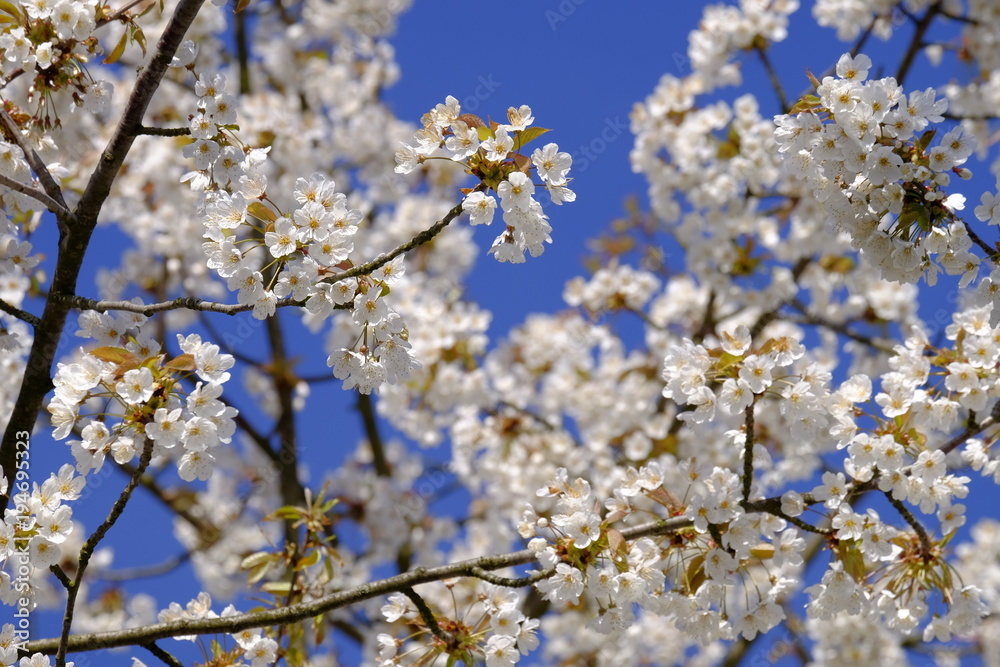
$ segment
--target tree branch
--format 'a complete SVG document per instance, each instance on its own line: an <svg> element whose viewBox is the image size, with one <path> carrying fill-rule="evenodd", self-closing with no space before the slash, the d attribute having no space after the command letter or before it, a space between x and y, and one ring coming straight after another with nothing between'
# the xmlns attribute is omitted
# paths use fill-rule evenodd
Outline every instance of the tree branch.
<svg viewBox="0 0 1000 667"><path fill-rule="evenodd" d="M420 568L378 581L364 584L314 600L280 608L228 617L183 620L115 631L70 636L67 649L78 652L144 644L161 639L184 635L231 633L246 629L269 627L292 623L313 617L366 600L396 592L420 584L458 577L476 577L479 570L490 571L537 562L535 553L527 549L501 555L487 556L432 568ZM691 520L683 517L661 520L621 531L624 537L629 540L647 536L670 534L691 525ZM58 637L29 641L25 647L31 653L53 654L58 646Z"/></svg>
<svg viewBox="0 0 1000 667"><path fill-rule="evenodd" d="M53 199L43 192L21 183L4 175L0 175L0 184L10 189L25 195L43 204L48 210L57 215L57 220L70 215L69 210L63 205Z"/></svg>
<svg viewBox="0 0 1000 667"><path fill-rule="evenodd" d="M152 642L143 645L141 646L158 658L170 667L183 667L183 664L179 660L169 653Z"/></svg>
<svg viewBox="0 0 1000 667"><path fill-rule="evenodd" d="M144 126L137 127L136 134L139 135L169 137L187 136L191 133L190 128L163 128Z"/></svg>
<svg viewBox="0 0 1000 667"><path fill-rule="evenodd" d="M404 587L401 592L409 598L416 607L424 623L432 633L450 649L454 649L457 645L455 637L441 628L432 612L422 597L417 594L412 587Z"/></svg>
<svg viewBox="0 0 1000 667"><path fill-rule="evenodd" d="M52 388L51 370L56 354L62 348L61 339L70 306L50 297L59 294L71 295L76 293L76 285L98 216L133 142L147 108L184 36L205 0L180 0L159 41L156 52L138 78L117 128L92 175L75 210L71 213L64 213L57 207L55 211L59 221L60 235L56 265L48 299L30 350L17 399L9 419L0 450L0 468L8 479L14 479L18 435L32 431L41 408L44 396ZM0 512L8 507L9 497L0 497Z"/></svg>
<svg viewBox="0 0 1000 667"><path fill-rule="evenodd" d="M36 328L40 325L41 321L38 317L26 311L20 309L8 303L4 300L0 298L0 310L16 318L25 322L34 328Z"/></svg>
<svg viewBox="0 0 1000 667"><path fill-rule="evenodd" d="M356 276L369 274L391 261L400 255L430 241L442 231L452 221L464 212L460 202L448 212L441 220L419 234L409 241L365 264L357 266L328 278L323 281L332 284Z"/></svg>
<svg viewBox="0 0 1000 667"><path fill-rule="evenodd" d="M767 54L767 46L761 44L755 41L754 48L758 54L763 65L769 77L772 87L777 95L782 113L787 113L791 108L780 80Z"/></svg>
<svg viewBox="0 0 1000 667"><path fill-rule="evenodd" d="M756 398L750 404L745 410L745 437L742 486L743 500L742 505L746 506L749 501L751 492L753 477L753 457L755 418L754 413Z"/></svg>
<svg viewBox="0 0 1000 667"><path fill-rule="evenodd" d="M60 292L54 289L49 298L64 306L81 310L92 310L100 312L115 311L133 312L151 316L155 313L180 309L215 312L232 315L253 310L253 304L226 304L207 301L191 296L153 304L146 304L120 300L112 301L96 300L74 295L73 292ZM381 255L370 261L324 279L323 282L334 284L352 277L370 274L398 256L430 241L439 234L446 226L463 212L461 204L458 204L447 213L444 218L391 251ZM288 298L276 302L276 307L296 306L301 308L305 303ZM338 309L350 309L352 304L344 304L334 307Z"/></svg>
<svg viewBox="0 0 1000 667"><path fill-rule="evenodd" d="M7 110L5 100L0 101L0 118L0 123L22 151L29 166L35 174L46 195L47 201L40 199L52 212L63 216L69 214L69 210L64 198L60 187L56 183L48 169L36 152L25 142L23 134ZM33 197L37 199L40 193L36 193Z"/></svg>
<svg viewBox="0 0 1000 667"><path fill-rule="evenodd" d="M903 502L899 500L890 492L884 492L885 496L902 517L911 527L917 535L920 545L922 558L925 563L930 562L933 558L931 543L925 529Z"/></svg>
<svg viewBox="0 0 1000 667"><path fill-rule="evenodd" d="M56 659L56 667L65 667L66 663L65 659L75 608L75 604L82 580L92 555L97 546L121 515L151 460L154 440L147 439L140 457L139 463L125 488L116 500L107 517L87 540L81 549L75 578L67 588L66 608Z"/></svg>
<svg viewBox="0 0 1000 667"><path fill-rule="evenodd" d="M907 75L919 50L923 45L923 38L935 16L939 14L942 8L942 0L938 0L928 7L925 13L916 23L915 30L903 59L901 62L895 78L898 84L902 86Z"/></svg>
<svg viewBox="0 0 1000 667"><path fill-rule="evenodd" d="M391 472L385 456L384 445L377 424L370 395L359 393L357 407L361 415L367 437L372 452L374 467L378 477L391 477Z"/></svg>

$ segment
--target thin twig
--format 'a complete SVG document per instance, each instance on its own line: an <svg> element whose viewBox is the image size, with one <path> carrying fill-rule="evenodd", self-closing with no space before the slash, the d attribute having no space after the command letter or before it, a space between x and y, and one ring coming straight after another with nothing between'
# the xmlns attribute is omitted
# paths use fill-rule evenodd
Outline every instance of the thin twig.
<svg viewBox="0 0 1000 667"><path fill-rule="evenodd" d="M328 278L322 281L333 284L355 276L368 275L394 259L398 256L428 242L438 235L448 224L464 212L460 202L454 207L438 222L388 253L382 255L367 263L357 266Z"/></svg>
<svg viewBox="0 0 1000 667"><path fill-rule="evenodd" d="M0 310L16 318L25 322L35 328L39 326L41 322L40 318L26 311L20 309L10 304L4 300L0 298Z"/></svg>
<svg viewBox="0 0 1000 667"><path fill-rule="evenodd" d="M887 491L883 493L889 501L902 517L911 527L917 535L921 546L921 554L922 558L925 563L930 562L933 558L931 543L925 529L903 502L894 497L893 493Z"/></svg>
<svg viewBox="0 0 1000 667"><path fill-rule="evenodd" d="M82 579L97 546L120 517L151 460L154 440L147 439L140 457L139 463L125 488L113 505L107 517L87 540L81 549L75 578L67 588L67 601L56 659L56 667L65 667L68 646L76 600L81 587Z"/></svg>
<svg viewBox="0 0 1000 667"><path fill-rule="evenodd" d="M782 113L788 113L791 108L780 80L767 54L766 47L760 44L755 42L755 50L758 54L763 65L769 77L772 86L778 98Z"/></svg>
<svg viewBox="0 0 1000 667"><path fill-rule="evenodd" d="M98 312L117 311L135 312L149 316L159 312L182 309L213 312L231 315L253 310L253 304L228 304L206 301L198 297L182 297L169 301L151 304L146 304L120 300L114 301L95 300L70 294L53 293L50 298L63 305L81 310L93 310ZM462 204L453 207L444 218L391 251L365 263L327 278L321 281L332 284L353 277L370 274L402 254L432 240L452 221L462 213ZM288 298L276 302L276 308L291 306L302 307L305 303ZM335 309L351 309L352 304L339 304Z"/></svg>
<svg viewBox="0 0 1000 667"><path fill-rule="evenodd" d="M142 647L158 658L170 667L184 667L180 661L169 653L152 642L141 645Z"/></svg>
<svg viewBox="0 0 1000 667"><path fill-rule="evenodd" d="M98 25L102 25L108 23L119 20L132 8L144 2L150 2L151 5L155 0L132 0L113 13L103 17L98 23Z"/></svg>
<svg viewBox="0 0 1000 667"><path fill-rule="evenodd" d="M50 211L55 214L61 219L71 214L68 209L41 191L21 183L4 175L0 175L0 184L10 189L25 195L43 204Z"/></svg>
<svg viewBox="0 0 1000 667"><path fill-rule="evenodd" d="M978 423L969 423L963 431L941 446L939 449L946 455L965 442L972 437L981 433L998 422L1000 419L1000 401L994 407L990 415Z"/></svg>
<svg viewBox="0 0 1000 667"><path fill-rule="evenodd" d="M23 134L6 109L5 100L0 100L0 122L14 141L22 151L29 166L35 174L39 182L50 201L57 205L54 209L47 204L52 212L68 216L69 210L61 190L44 163L35 151L26 142Z"/></svg>
<svg viewBox="0 0 1000 667"><path fill-rule="evenodd" d="M421 617L425 624L432 633L450 649L454 649L458 644L455 637L440 627L433 613L421 596L416 593L412 587L405 587L400 591L409 598L416 607Z"/></svg>
<svg viewBox="0 0 1000 667"><path fill-rule="evenodd" d="M902 86L907 75L919 50L924 46L923 42L923 38L935 16L939 14L942 8L942 0L938 0L929 7L923 16L917 22L907 50L901 62L895 78L898 85Z"/></svg>
<svg viewBox="0 0 1000 667"><path fill-rule="evenodd" d="M968 222L963 219L962 222L971 240L984 251L988 258L995 261L998 254L998 248L990 248L990 246L981 239Z"/></svg>
<svg viewBox="0 0 1000 667"><path fill-rule="evenodd" d="M518 588L530 585L551 577L556 571L553 569L545 569L524 577L516 578L503 577L486 571L481 568L472 568L471 574L477 578L498 586L514 588Z"/></svg>
<svg viewBox="0 0 1000 667"><path fill-rule="evenodd" d="M191 558L191 552L183 552L172 556L163 562L152 565L135 567L118 570L101 571L97 576L103 581L118 582L161 576L174 570Z"/></svg>
<svg viewBox="0 0 1000 667"><path fill-rule="evenodd" d="M794 298L786 303L803 316L801 320L790 320L797 323L823 327L863 344L872 349L887 354L892 354L893 350L888 344L852 330L842 323L831 322L808 312L806 306Z"/></svg>

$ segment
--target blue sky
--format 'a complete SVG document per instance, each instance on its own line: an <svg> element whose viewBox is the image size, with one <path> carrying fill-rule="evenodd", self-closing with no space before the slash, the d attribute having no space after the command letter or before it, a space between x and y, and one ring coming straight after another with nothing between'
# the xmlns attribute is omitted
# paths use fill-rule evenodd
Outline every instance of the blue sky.
<svg viewBox="0 0 1000 667"><path fill-rule="evenodd" d="M394 40L402 79L384 97L399 117L416 123L426 111L452 94L478 115L502 118L508 106L531 105L537 124L554 130L544 138L576 156L577 164L571 173L578 202L549 209L554 241L541 256L520 265L500 264L485 254L496 230L476 230L483 251L469 283L468 297L493 311L492 342L532 312L561 310L563 283L583 271L581 260L587 253L586 241L623 213L625 197L636 194L645 206L646 181L632 171L627 157L633 143L627 120L634 104L649 95L664 72L682 76L690 71L685 54L688 32L698 23L702 3L575 0L510 0L500 5L450 1L418 2L402 17ZM299 423L314 481L345 454L331 448L330 415L342 411L336 426L338 441L353 447L360 434L354 396L341 390L339 381L317 386ZM791 96L806 88L805 68L822 74L847 47L838 43L832 30L815 27L807 2L792 19L791 39L777 46L772 58ZM105 542L115 546L116 565L126 567L157 563L181 549L164 532L171 521L159 506L140 497L127 511ZM176 575L140 582L141 588L155 595L160 609L175 601L184 604L199 591L189 569L183 568ZM104 515L126 479L112 471L76 511L91 530ZM69 460L68 447L35 435L35 469L40 473ZM78 654L76 666L99 664L114 667L129 665L134 654L153 666L157 660L139 650L132 652ZM763 72L754 60L744 66L745 86L740 90L721 91L730 100L746 90L762 90ZM921 79L922 63L910 82L933 86L965 73L944 67ZM52 636L56 631L54 614L38 613L35 636ZM778 111L774 95L765 87L759 97L764 115ZM873 41L867 51L877 63L879 52L895 53L900 48ZM221 331L235 331L240 322L219 316L213 320ZM886 58L886 75L895 69L899 55ZM93 283L83 279L80 293L94 292ZM169 651L182 644L165 640L161 645ZM293 326L294 314L282 313L283 320ZM322 361L309 375L326 371ZM218 611L226 602L216 601Z"/></svg>

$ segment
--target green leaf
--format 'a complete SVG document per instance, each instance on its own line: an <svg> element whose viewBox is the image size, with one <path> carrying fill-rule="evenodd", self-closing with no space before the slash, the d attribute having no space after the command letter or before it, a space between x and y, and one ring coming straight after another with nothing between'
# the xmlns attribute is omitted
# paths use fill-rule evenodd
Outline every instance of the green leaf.
<svg viewBox="0 0 1000 667"><path fill-rule="evenodd" d="M918 148L921 152L925 152L927 148L933 139L936 134L936 129L930 129L923 133L917 143Z"/></svg>
<svg viewBox="0 0 1000 667"><path fill-rule="evenodd" d="M515 132L514 141L514 150L517 151L538 137L545 133L550 131L550 129L538 127L530 127L523 130L519 130Z"/></svg>
<svg viewBox="0 0 1000 667"><path fill-rule="evenodd" d="M131 27L131 40L140 46L140 48L144 57L146 56L146 41L144 33L138 25L132 22Z"/></svg>
<svg viewBox="0 0 1000 667"><path fill-rule="evenodd" d="M693 593L698 590L707 578L704 569L704 555L696 555L689 563L686 572L685 581L689 593Z"/></svg>
<svg viewBox="0 0 1000 667"><path fill-rule="evenodd" d="M277 214L273 211L261 201L252 201L247 207L248 212L254 217L260 220L270 223L276 222Z"/></svg>
<svg viewBox="0 0 1000 667"><path fill-rule="evenodd" d="M260 551L246 556L241 562L241 569L249 569L260 565L265 562L269 562L272 558L272 554L265 551Z"/></svg>
<svg viewBox="0 0 1000 667"><path fill-rule="evenodd" d="M797 101L789 111L789 115L795 115L801 112L809 111L818 107L821 106L821 100L817 95L807 94Z"/></svg>
<svg viewBox="0 0 1000 667"><path fill-rule="evenodd" d="M128 31L124 31L116 46L104 61L101 62L104 64L112 64L118 61L122 57L128 41L129 35Z"/></svg>
<svg viewBox="0 0 1000 667"><path fill-rule="evenodd" d="M299 570L305 569L318 563L320 559L320 553L318 549L314 549L296 565L296 569Z"/></svg>
<svg viewBox="0 0 1000 667"><path fill-rule="evenodd" d="M279 519L284 520L301 519L303 514L302 509L294 506L285 506L275 510L264 519L273 521Z"/></svg>
<svg viewBox="0 0 1000 667"><path fill-rule="evenodd" d="M250 568L248 572L248 584L255 584L263 579L273 564L269 561L267 562L261 563Z"/></svg>
<svg viewBox="0 0 1000 667"><path fill-rule="evenodd" d="M331 510L335 506L340 502L340 498L332 498L324 502L320 509L321 513L325 514Z"/></svg>
<svg viewBox="0 0 1000 667"><path fill-rule="evenodd" d="M261 586L262 591L276 595L286 595L291 592L291 582L285 581L280 582L268 582Z"/></svg>
<svg viewBox="0 0 1000 667"><path fill-rule="evenodd" d="M0 0L0 12L6 13L13 17L17 23L21 23L23 20L23 16L18 6L8 0Z"/></svg>
<svg viewBox="0 0 1000 667"><path fill-rule="evenodd" d="M844 569L856 582L860 583L864 582L866 575L866 570L864 562L864 557L858 546L858 540L839 540L834 552L843 565Z"/></svg>
<svg viewBox="0 0 1000 667"><path fill-rule="evenodd" d="M122 347L102 346L90 351L89 354L103 361L119 364L129 362L134 363L138 363L138 357Z"/></svg>
<svg viewBox="0 0 1000 667"><path fill-rule="evenodd" d="M192 371L196 369L196 364L193 355L189 354L182 354L164 364L164 368L169 370L184 371Z"/></svg>
<svg viewBox="0 0 1000 667"><path fill-rule="evenodd" d="M495 138L494 131L489 127L484 126L476 127L477 134L480 141L484 141L488 139Z"/></svg>

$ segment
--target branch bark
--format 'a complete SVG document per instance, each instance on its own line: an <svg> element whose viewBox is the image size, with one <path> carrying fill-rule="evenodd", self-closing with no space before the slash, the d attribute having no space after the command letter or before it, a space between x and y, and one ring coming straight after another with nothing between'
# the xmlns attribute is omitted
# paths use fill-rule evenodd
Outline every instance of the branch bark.
<svg viewBox="0 0 1000 667"><path fill-rule="evenodd" d="M15 471L17 434L32 431L41 408L44 397L52 387L51 370L56 354L63 347L60 341L71 305L55 296L76 294L76 285L99 213L111 190L112 185L133 143L146 110L183 38L205 0L180 0L158 43L156 51L148 64L138 77L130 98L113 136L102 155L75 210L71 212L60 209L55 211L60 231L56 265L50 291L28 358L17 400L9 419L0 450L0 467L8 480L13 480ZM0 496L0 510L5 510L10 499Z"/></svg>
<svg viewBox="0 0 1000 667"><path fill-rule="evenodd" d="M68 647L70 651L78 652L137 645L145 645L157 640L179 636L230 633L248 629L283 625L315 617L333 610L373 598L404 590L420 584L458 577L476 577L479 570L491 571L536 562L535 552L526 550L462 561L434 568L418 568L405 573L331 594L319 599L286 607L227 617L175 621L126 630L69 636ZM636 539L646 536L669 534L691 525L691 520L683 517L653 522L621 531L625 539ZM26 646L28 653L53 654L60 642L57 637L28 642Z"/></svg>

